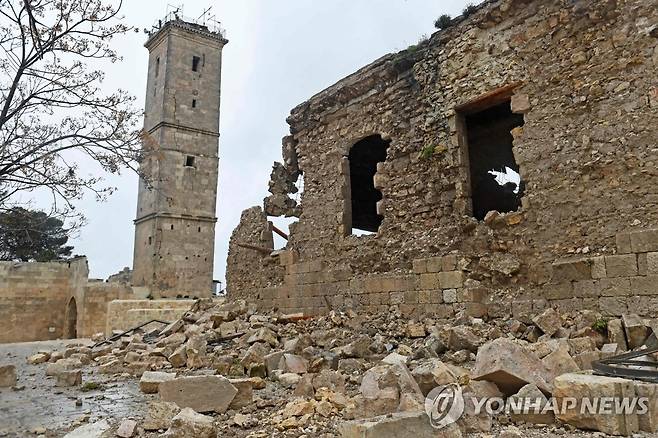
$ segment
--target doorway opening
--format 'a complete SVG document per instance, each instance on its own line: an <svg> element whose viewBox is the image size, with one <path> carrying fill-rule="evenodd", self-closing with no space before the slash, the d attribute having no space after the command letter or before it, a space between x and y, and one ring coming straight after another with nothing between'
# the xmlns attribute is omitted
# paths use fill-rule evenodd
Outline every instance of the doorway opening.
<svg viewBox="0 0 658 438"><path fill-rule="evenodd" d="M69 301L67 306L65 320L65 329L64 338L69 339L77 339L77 307L75 298L72 297Z"/></svg>

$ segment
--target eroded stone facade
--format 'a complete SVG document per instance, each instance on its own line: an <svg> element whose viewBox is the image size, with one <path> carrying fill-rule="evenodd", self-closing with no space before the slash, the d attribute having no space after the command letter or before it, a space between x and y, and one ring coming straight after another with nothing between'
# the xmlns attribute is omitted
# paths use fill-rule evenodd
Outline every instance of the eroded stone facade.
<svg viewBox="0 0 658 438"><path fill-rule="evenodd" d="M584 257L616 263L618 253L626 253L616 237L658 227L657 159L658 91L655 79L658 62L658 3L637 0L547 1L504 0L488 2L419 45L379 59L295 108L288 119L291 135L284 139L284 164L275 166L274 179L283 176L291 183L301 173L305 179L300 212L268 205L286 206L275 189L265 203L267 214L300 215L291 228L287 251L270 254L236 245L238 238L234 234L229 251L227 279L229 296L246 298L263 306L315 313L342 306L382 310L397 303L406 314L423 313L448 316L463 310L473 315L495 317L530 314L550 305L571 308L583 307L619 315L609 296L613 293L623 309L631 305L636 312L650 312L658 304L645 297L658 294L653 285L639 293L633 288L602 292L604 280L593 276L558 280L555 267ZM489 157L469 156L469 116L502 104L513 114L522 116L523 123L512 130L514 159L525 187L519 210L503 214L489 213L484 221L473 218L472 163ZM382 193L376 210L384 219L376 235L352 235L350 149L362 139L375 135L389 142L385 161L378 163L372 185ZM237 230L252 230L252 239L267 228L264 218L246 214ZM656 242L633 254L643 264ZM594 282L597 292L583 292L587 285L578 281ZM639 270L624 277L630 282L644 275ZM556 292L565 283L568 290ZM269 187L286 187L281 182Z"/></svg>

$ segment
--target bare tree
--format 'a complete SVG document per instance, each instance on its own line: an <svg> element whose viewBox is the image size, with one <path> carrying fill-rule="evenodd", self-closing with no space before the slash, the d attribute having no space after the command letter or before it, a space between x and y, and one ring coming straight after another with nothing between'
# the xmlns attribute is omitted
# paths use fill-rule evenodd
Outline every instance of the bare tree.
<svg viewBox="0 0 658 438"><path fill-rule="evenodd" d="M122 89L106 95L99 88L104 78L103 72L88 68L87 63L102 60L115 62L121 59L108 44L114 36L130 31L118 14L123 1L97 0L0 0L0 208L14 206L13 200L22 193L45 189L52 194L57 213L66 215L74 212L72 200L78 199L88 190L103 198L113 190L100 185L101 177L82 175L79 165L84 156L91 158L105 170L114 174L127 167L136 170L140 152L140 112L134 108L134 98Z"/></svg>

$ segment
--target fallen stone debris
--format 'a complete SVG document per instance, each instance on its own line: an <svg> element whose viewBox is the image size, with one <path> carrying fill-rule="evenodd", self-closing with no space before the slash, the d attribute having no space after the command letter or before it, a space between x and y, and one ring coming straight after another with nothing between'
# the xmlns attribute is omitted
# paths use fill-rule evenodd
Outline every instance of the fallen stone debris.
<svg viewBox="0 0 658 438"><path fill-rule="evenodd" d="M490 320L459 316L455 319L406 320L395 305L386 314L358 314L349 310L311 317L301 314L259 313L242 301L224 303L201 299L183 318L166 327L127 336L95 348L75 344L64 351L45 351L25 359L61 384L82 387L81 376L107 375L130 376L140 391L150 397L144 418L103 418L72 431L67 436L94 436L145 437L336 437L351 438L497 436L587 436L587 431L618 436L658 432L658 384L592 374L591 362L623 352L628 344L641 349L652 339L654 321L627 314L622 319L605 321L597 312L581 311L563 315L550 308L524 323L517 320ZM454 423L435 430L426 409L427 399L438 388L459 387L464 401L464 414ZM627 399L645 396L649 401L647 411L619 413L584 412L579 408L591 398ZM481 399L508 406L530 399L539 410L485 411ZM16 386L14 368L0 366L0 384ZM564 399L575 400L567 409L556 411L545 408L559 405ZM643 361L658 362L654 355L645 355Z"/></svg>

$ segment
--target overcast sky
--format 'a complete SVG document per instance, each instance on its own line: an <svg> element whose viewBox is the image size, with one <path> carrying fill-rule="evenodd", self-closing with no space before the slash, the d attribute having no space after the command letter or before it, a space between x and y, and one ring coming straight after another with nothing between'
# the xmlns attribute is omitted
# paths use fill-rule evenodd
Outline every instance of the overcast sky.
<svg viewBox="0 0 658 438"><path fill-rule="evenodd" d="M223 281L229 236L239 220L241 211L255 205L262 205L273 161L281 161L281 138L289 133L286 119L291 109L342 78L389 52L401 50L417 42L423 34L429 35L434 31L433 20L441 14L459 15L468 2L463 0L186 0L183 15L197 17L210 5L226 30L229 41L223 52L219 189L217 212L218 217L215 262L215 278ZM88 255L92 277L105 278L126 266L132 266L134 220L136 208L137 181L135 175L125 172L120 177L108 177L106 182L118 189L108 202L97 204L91 196L78 204L88 218L88 224L73 242L76 253ZM123 53L124 62L108 67L105 89L122 88L137 96L139 106L143 107L148 52L143 46L146 36L140 31L118 39L111 43ZM167 12L168 4L180 4L182 0L126 0L123 11L128 24L142 28L150 27Z"/></svg>

